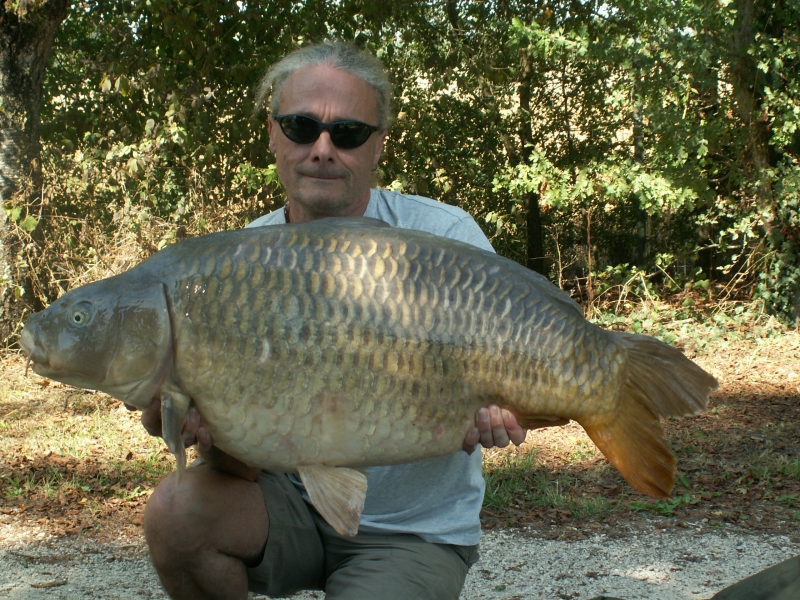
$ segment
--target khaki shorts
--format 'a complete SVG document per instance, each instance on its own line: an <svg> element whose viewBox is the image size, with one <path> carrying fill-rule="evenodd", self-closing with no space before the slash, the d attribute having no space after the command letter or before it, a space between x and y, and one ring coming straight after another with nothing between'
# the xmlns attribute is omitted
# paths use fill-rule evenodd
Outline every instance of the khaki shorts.
<svg viewBox="0 0 800 600"><path fill-rule="evenodd" d="M297 489L285 474L262 472L258 479L269 515L269 537L261 564L248 570L249 590L274 597L286 596L300 590L326 590L326 600L406 600L410 598L422 600L457 600L469 569L478 559L477 546L457 546L429 543L412 534L360 534L355 537L340 536L303 499Z"/></svg>

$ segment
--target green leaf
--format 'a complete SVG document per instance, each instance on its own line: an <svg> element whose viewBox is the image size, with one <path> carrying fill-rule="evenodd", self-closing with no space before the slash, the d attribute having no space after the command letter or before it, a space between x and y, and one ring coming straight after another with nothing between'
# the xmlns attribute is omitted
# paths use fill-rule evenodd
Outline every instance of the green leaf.
<svg viewBox="0 0 800 600"><path fill-rule="evenodd" d="M19 227L24 231L29 232L36 228L38 221L36 218L31 215L27 215L19 224Z"/></svg>
<svg viewBox="0 0 800 600"><path fill-rule="evenodd" d="M115 88L116 92L120 93L123 97L127 97L129 93L130 87L130 82L128 78L124 76L120 76L115 83Z"/></svg>
<svg viewBox="0 0 800 600"><path fill-rule="evenodd" d="M695 282L693 287L696 289L701 289L708 290L710 284L708 279L706 279Z"/></svg>
<svg viewBox="0 0 800 600"><path fill-rule="evenodd" d="M21 207L16 207L9 210L8 213L10 220L14 222L18 222L20 218L22 210Z"/></svg>
<svg viewBox="0 0 800 600"><path fill-rule="evenodd" d="M129 174L133 177L137 176L140 170L140 167L137 159L132 157L127 161L126 168Z"/></svg>

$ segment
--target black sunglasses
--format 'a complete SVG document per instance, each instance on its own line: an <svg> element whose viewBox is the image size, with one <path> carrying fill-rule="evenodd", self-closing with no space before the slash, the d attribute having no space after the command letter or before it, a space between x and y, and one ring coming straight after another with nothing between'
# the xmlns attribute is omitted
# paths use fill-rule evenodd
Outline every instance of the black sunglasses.
<svg viewBox="0 0 800 600"><path fill-rule="evenodd" d="M374 131L378 131L378 127L372 126L356 120L346 120L329 123L325 123L308 116L296 114L274 115L274 120L278 122L285 136L291 141L301 144L309 144L318 139L322 131L327 131L334 145L343 149L350 149L358 147L364 144Z"/></svg>

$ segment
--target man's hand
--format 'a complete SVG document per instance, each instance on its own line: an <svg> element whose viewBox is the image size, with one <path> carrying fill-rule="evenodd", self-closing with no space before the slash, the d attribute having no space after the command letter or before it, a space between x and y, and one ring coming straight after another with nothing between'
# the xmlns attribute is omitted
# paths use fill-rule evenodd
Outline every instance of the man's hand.
<svg viewBox="0 0 800 600"><path fill-rule="evenodd" d="M182 437L185 448L196 445L197 450L204 462L210 467L220 471L252 481L256 480L261 469L257 467L252 467L225 453L212 445L210 433L203 423L198 411L192 405L187 412L182 431ZM162 437L161 403L160 399L154 399L150 406L142 411L141 420L143 426L149 434L158 437ZM137 408L126 404L127 410L138 410Z"/></svg>
<svg viewBox="0 0 800 600"><path fill-rule="evenodd" d="M197 410L192 405L187 412L182 431L182 437L185 448L197 444L197 448L201 455L211 447L211 438L207 428L203 425L202 420ZM141 422L146 431L151 435L157 437L162 437L161 401L157 397L147 408L142 410ZM126 404L126 408L131 411L140 409Z"/></svg>
<svg viewBox="0 0 800 600"><path fill-rule="evenodd" d="M527 434L527 429L522 428L518 423L516 417L509 411L493 405L481 408L476 412L475 424L467 434L464 440L463 448L468 454L472 454L479 443L485 448L498 447L505 447L511 442L518 446L524 442Z"/></svg>

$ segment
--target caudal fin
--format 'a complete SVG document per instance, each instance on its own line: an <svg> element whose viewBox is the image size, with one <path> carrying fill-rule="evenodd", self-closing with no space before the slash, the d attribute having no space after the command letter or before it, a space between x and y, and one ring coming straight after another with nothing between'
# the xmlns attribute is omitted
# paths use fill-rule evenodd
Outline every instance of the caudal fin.
<svg viewBox="0 0 800 600"><path fill-rule="evenodd" d="M635 489L652 497L661 498L669 496L674 485L676 468L674 455L667 442L658 418L696 414L706 408L709 394L719 386L716 380L676 349L653 338L630 334L616 334L618 342L629 350L629 358L615 413L580 423L601 451Z"/></svg>

